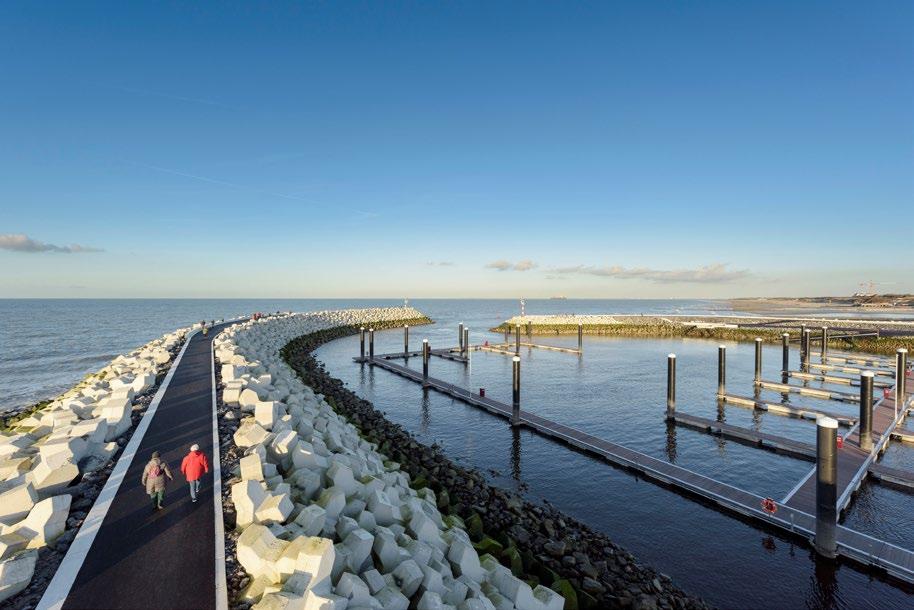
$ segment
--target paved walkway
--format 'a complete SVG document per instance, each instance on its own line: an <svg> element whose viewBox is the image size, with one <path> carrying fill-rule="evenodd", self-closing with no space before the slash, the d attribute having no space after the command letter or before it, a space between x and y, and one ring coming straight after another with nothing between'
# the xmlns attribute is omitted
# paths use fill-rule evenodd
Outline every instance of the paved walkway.
<svg viewBox="0 0 914 610"><path fill-rule="evenodd" d="M191 338L133 459L67 595L63 608L141 608L146 609L217 608L215 519L213 465L212 339L223 326L217 326L206 336L198 333ZM158 450L175 477L166 490L165 509L155 513L141 483L141 475L151 453ZM204 477L197 503L191 502L186 481L180 471L181 461L192 443L198 443L211 462L211 472Z"/></svg>

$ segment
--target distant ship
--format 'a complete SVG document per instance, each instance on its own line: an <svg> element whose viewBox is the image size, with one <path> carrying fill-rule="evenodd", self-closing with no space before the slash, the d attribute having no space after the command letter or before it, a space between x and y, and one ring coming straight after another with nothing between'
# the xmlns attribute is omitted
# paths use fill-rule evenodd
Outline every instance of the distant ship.
<svg viewBox="0 0 914 610"><path fill-rule="evenodd" d="M550 300L567 300L567 297L563 295L558 295L560 296L554 296L550 297Z"/></svg>

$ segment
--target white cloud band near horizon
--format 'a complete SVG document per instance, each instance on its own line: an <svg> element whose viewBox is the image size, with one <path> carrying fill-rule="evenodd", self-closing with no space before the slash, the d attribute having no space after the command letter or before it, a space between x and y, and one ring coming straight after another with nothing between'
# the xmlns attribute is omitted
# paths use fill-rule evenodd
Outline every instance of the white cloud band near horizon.
<svg viewBox="0 0 914 610"><path fill-rule="evenodd" d="M46 252L65 253L91 253L102 252L102 249L78 244L72 244L63 246L42 242L31 238L24 234L10 234L0 234L0 249L17 252L34 253Z"/></svg>
<svg viewBox="0 0 914 610"><path fill-rule="evenodd" d="M727 283L744 279L752 275L747 269L729 269L727 263L716 263L691 269L678 269L666 270L643 267L626 268L618 265L610 266L588 266L582 265L552 269L550 273L561 275L586 275L622 279L640 279L658 283Z"/></svg>
<svg viewBox="0 0 914 610"><path fill-rule="evenodd" d="M515 263L502 259L493 261L485 265L486 268L495 269L502 272L505 271L513 271L524 272L535 268L538 266L534 261L527 259L522 260Z"/></svg>

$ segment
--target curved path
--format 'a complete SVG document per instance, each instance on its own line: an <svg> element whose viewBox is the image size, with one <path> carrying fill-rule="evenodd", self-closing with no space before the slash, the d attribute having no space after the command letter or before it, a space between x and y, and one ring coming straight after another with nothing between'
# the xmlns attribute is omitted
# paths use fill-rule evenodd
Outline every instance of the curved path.
<svg viewBox="0 0 914 610"><path fill-rule="evenodd" d="M134 434L92 511L99 526L92 527L92 512L80 532L87 531L80 546L78 535L40 604L40 608L86 609L91 608L172 609L195 608L222 608L226 607L223 539L221 535L221 494L215 494L214 482L218 484L218 454L214 455L215 423L215 396L212 339L226 324L215 326L206 337L198 332L191 337L176 360L156 399ZM167 487L163 511L154 511L141 483L141 474L152 452L158 450L175 478ZM180 471L180 463L193 443L199 444L210 460L211 472L204 477L196 504L191 502L186 482Z"/></svg>

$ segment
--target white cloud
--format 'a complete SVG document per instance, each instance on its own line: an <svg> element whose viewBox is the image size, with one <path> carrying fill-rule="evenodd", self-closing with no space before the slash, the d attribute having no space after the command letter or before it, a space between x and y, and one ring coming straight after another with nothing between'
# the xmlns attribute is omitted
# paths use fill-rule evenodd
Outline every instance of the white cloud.
<svg viewBox="0 0 914 610"><path fill-rule="evenodd" d="M521 272L527 271L537 267L537 265L534 261L527 259L522 260L516 263L512 263L504 259L500 259L489 263L484 267L498 270L499 271L507 271L511 270Z"/></svg>
<svg viewBox="0 0 914 610"><path fill-rule="evenodd" d="M571 275L575 274L624 279L641 279L657 283L727 283L746 278L750 275L749 270L729 270L727 264L717 263L692 269L684 269L662 270L643 267L629 268L618 266L587 266L581 265L555 269L551 271L556 274Z"/></svg>
<svg viewBox="0 0 914 610"><path fill-rule="evenodd" d="M451 261L430 261L426 264L429 266L440 267L444 267L453 266L456 264Z"/></svg>
<svg viewBox="0 0 914 610"><path fill-rule="evenodd" d="M97 248L74 244L62 246L41 242L33 239L24 234L0 234L0 249L10 250L10 251L34 253L43 252L74 253L82 253L101 252L102 250Z"/></svg>

